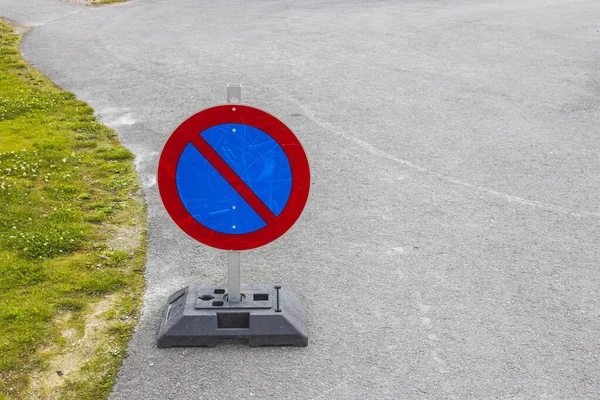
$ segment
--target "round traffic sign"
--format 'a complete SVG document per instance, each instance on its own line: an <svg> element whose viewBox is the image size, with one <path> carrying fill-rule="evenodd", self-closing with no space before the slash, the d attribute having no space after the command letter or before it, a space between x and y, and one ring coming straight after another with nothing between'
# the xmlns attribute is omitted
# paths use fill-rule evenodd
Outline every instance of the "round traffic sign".
<svg viewBox="0 0 600 400"><path fill-rule="evenodd" d="M301 214L309 195L310 177L308 162L302 146L291 130L275 117L261 110L252 107L239 105L224 105L203 110L184 121L168 139L160 157L158 169L158 186L161 197L167 211L176 224L191 237L207 245L224 250L246 250L262 246L278 238L292 226Z"/></svg>

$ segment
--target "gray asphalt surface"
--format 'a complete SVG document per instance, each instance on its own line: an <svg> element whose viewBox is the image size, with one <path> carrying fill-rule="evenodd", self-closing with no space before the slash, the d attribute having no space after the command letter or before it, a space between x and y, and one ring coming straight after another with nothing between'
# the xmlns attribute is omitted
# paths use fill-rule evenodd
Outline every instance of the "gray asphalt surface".
<svg viewBox="0 0 600 400"><path fill-rule="evenodd" d="M479 399L504 398L600 399L600 4L597 0L441 1L264 1L138 0L127 4L90 9L47 0L0 0L0 14L37 28L26 34L21 45L24 57L62 87L93 105L102 121L117 129L123 144L135 152L148 206L150 232L144 314L110 399ZM226 253L197 244L178 229L165 212L156 187L157 159L167 137L185 118L202 108L224 103L226 83L243 83L243 102L263 109L282 119L302 141L312 167L312 192L301 220L277 242L242 255L243 280L248 283L278 282L306 296L310 344L308 348L253 348L232 342L213 349L156 349L155 338L167 295L188 284L218 284L226 281Z"/></svg>

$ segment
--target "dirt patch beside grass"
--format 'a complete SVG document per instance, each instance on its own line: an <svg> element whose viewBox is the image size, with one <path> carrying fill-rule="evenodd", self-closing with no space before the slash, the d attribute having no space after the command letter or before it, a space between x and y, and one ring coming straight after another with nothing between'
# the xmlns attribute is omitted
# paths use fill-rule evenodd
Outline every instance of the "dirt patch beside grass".
<svg viewBox="0 0 600 400"><path fill-rule="evenodd" d="M103 341L103 336L108 333L109 322L102 314L113 308L116 302L116 295L110 295L94 304L89 305L82 326L83 334L79 333L77 329L73 327L73 313L67 312L57 320L56 326L60 331L65 343L61 340L51 347L47 347L39 351L39 355L45 358L47 363L47 368L33 372L31 378L31 384L28 390L29 394L34 394L37 398L52 399L59 399L64 392L61 387L68 381L79 378L80 370L90 358L94 358L97 344ZM75 321L75 325L80 324Z"/></svg>

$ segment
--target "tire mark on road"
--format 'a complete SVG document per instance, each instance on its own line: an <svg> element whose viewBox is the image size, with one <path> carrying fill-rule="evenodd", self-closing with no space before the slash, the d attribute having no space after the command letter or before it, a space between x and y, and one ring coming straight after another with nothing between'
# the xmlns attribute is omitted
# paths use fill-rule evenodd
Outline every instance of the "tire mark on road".
<svg viewBox="0 0 600 400"><path fill-rule="evenodd" d="M579 217L600 217L600 213L594 212L576 212L571 209L546 203L530 200L500 192L495 190L476 185L443 175L439 173L408 161L394 156L364 141L346 133L336 128L331 124L321 120L308 108L295 99L280 93L292 101L301 109L310 120L325 129L363 148L371 153L420 172L432 175L442 180L493 196L502 198L507 201L516 203L541 209Z"/></svg>

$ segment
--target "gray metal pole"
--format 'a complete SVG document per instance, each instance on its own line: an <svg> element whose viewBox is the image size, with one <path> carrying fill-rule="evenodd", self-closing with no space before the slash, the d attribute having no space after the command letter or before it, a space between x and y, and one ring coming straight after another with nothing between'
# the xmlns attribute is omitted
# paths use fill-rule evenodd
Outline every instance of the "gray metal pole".
<svg viewBox="0 0 600 400"><path fill-rule="evenodd" d="M235 303L241 301L241 270L240 265L241 253L238 251L228 251L228 294L227 301ZM241 103L241 85L237 84L235 85L227 84L227 103Z"/></svg>
<svg viewBox="0 0 600 400"><path fill-rule="evenodd" d="M241 278L240 259L241 253L238 251L228 251L228 292L227 301L235 303L241 301Z"/></svg>
<svg viewBox="0 0 600 400"><path fill-rule="evenodd" d="M241 103L241 85L239 84L228 84L227 87L227 102L230 103Z"/></svg>

